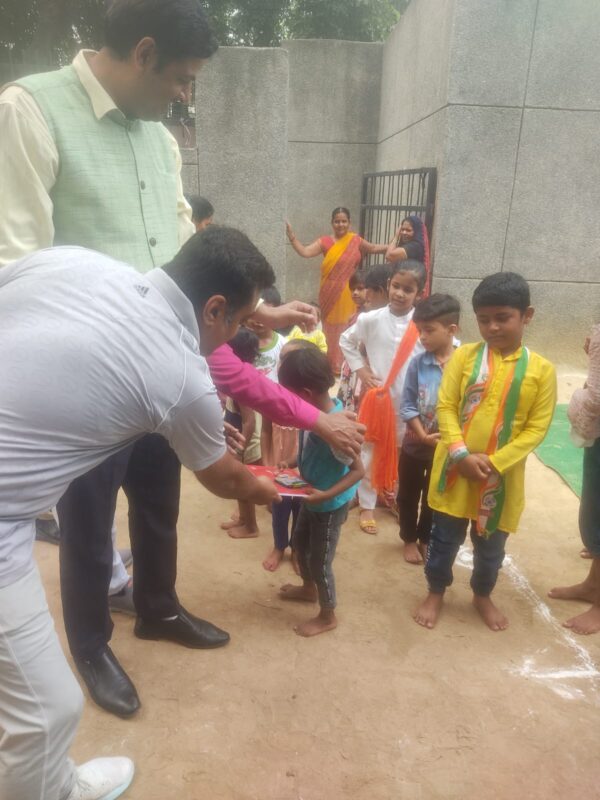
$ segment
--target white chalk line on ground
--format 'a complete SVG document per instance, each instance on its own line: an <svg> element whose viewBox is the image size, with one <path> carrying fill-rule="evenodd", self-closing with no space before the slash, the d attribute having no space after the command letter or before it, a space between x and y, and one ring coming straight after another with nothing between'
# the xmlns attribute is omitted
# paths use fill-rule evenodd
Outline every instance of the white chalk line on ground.
<svg viewBox="0 0 600 800"><path fill-rule="evenodd" d="M504 561L503 569L517 590L533 607L538 616L552 627L559 638L575 655L575 664L572 668L550 669L538 669L535 665L535 659L532 655L525 657L521 666L508 669L513 674L540 682L564 699L582 699L600 706L600 673L591 655L578 639L555 618L550 608L535 591L527 578L516 565L512 557L507 555ZM465 568L472 570L473 559L472 553L467 547L462 546L455 562ZM586 691L579 686L570 685L569 681L587 681Z"/></svg>

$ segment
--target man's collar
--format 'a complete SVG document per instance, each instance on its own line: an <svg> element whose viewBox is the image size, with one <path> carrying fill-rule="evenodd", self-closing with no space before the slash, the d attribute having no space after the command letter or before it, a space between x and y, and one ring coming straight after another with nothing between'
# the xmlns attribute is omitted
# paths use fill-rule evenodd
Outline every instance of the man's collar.
<svg viewBox="0 0 600 800"><path fill-rule="evenodd" d="M163 297L170 306L182 324L195 339L200 344L200 336L198 324L195 312L192 303L171 278L167 274L162 268L155 268L146 274L145 277Z"/></svg>
<svg viewBox="0 0 600 800"><path fill-rule="evenodd" d="M117 106L112 98L93 73L88 61L89 57L96 54L96 50L80 50L74 59L72 65L82 85L89 97L94 113L98 120L101 119L111 112L117 121L122 122L127 122L126 118Z"/></svg>

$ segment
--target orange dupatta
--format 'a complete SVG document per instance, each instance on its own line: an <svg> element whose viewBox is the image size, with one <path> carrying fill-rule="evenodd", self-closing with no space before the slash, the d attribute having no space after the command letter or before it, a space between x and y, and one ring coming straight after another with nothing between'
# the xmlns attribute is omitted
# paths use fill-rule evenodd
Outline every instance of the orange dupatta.
<svg viewBox="0 0 600 800"><path fill-rule="evenodd" d="M367 426L365 441L374 443L371 483L374 489L379 492L392 490L398 476L398 462L396 448L396 416L390 392L390 388L397 378L402 368L410 357L419 336L416 326L411 320L395 354L388 376L383 386L370 389L363 397L357 420Z"/></svg>

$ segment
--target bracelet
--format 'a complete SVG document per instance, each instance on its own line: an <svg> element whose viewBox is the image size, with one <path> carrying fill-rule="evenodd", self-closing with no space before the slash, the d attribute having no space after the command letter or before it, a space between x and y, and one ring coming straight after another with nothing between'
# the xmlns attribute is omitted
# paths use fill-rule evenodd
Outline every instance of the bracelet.
<svg viewBox="0 0 600 800"><path fill-rule="evenodd" d="M452 464L455 464L461 461L471 454L464 444L460 444L449 450L449 458Z"/></svg>

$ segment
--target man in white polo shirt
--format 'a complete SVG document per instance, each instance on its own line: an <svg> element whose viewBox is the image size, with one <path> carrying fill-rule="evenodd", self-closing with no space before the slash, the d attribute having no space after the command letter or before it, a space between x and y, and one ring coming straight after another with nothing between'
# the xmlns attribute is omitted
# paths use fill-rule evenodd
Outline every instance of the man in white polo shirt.
<svg viewBox="0 0 600 800"><path fill-rule="evenodd" d="M143 275L119 262L89 250L67 247L40 251L0 270L0 516L0 728L3 737L0 755L0 797L15 800L113 800L126 790L133 776L133 763L123 758L98 759L75 769L67 756L81 714L82 694L60 648L32 556L36 514L56 503L71 481L150 432L165 437L183 464L194 471L202 484L220 497L243 498L262 505L278 497L272 483L254 479L225 449L220 405L204 356L233 336L240 322L254 311L260 289L274 282L273 270L247 237L236 230L214 227L192 238L169 264Z"/></svg>

